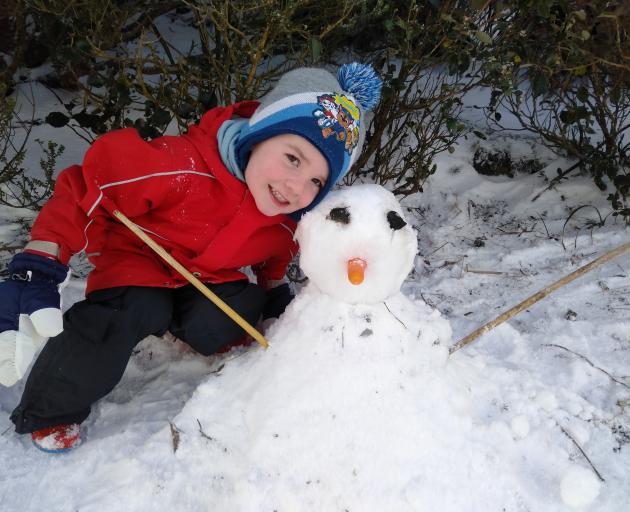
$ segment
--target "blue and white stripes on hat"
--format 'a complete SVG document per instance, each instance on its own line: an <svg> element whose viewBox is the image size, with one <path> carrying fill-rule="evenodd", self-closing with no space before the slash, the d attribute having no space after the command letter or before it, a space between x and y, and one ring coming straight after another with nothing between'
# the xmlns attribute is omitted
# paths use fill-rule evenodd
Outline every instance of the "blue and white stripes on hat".
<svg viewBox="0 0 630 512"><path fill-rule="evenodd" d="M342 179L361 152L365 134L364 112L371 110L378 103L382 83L371 66L357 63L341 66L336 78L326 70L314 68L299 68L284 74L277 84L264 98L247 125L243 127L235 144L236 158L240 168L245 170L253 145L275 136L290 133L304 137L320 150L328 162L329 176L325 186L308 207L292 214L296 220L321 201L334 185Z"/></svg>

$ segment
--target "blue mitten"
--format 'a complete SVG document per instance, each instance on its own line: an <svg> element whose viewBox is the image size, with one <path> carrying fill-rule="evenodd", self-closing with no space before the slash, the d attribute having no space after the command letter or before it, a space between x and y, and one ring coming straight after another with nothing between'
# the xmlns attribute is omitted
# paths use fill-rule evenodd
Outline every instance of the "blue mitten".
<svg viewBox="0 0 630 512"><path fill-rule="evenodd" d="M65 282L68 272L68 267L52 259L30 253L20 253L13 258L8 267L9 277L7 281L0 283L0 384L10 386L23 377L36 353L49 337L55 336L63 330L63 323L61 310L60 285Z"/></svg>

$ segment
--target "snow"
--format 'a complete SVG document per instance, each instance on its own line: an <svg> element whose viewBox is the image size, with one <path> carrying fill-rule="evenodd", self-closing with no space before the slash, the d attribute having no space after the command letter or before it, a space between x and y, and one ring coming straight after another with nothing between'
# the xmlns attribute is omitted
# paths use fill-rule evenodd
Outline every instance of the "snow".
<svg viewBox="0 0 630 512"><path fill-rule="evenodd" d="M119 386L98 404L83 426L84 443L71 453L55 456L35 450L28 436L15 435L8 417L20 398L24 382L0 390L0 508L4 511L76 510L84 512L116 509L134 511L439 510L445 512L494 510L623 512L630 509L630 388L629 255L624 255L574 281L449 357L447 348L473 330L554 281L628 240L628 228L611 216L601 228L595 208L584 208L564 226L571 210L588 203L605 215L610 209L605 196L586 177L573 179L531 201L560 168L571 164L521 135L491 135L482 145L488 149L509 148L512 155L535 155L543 165L542 172L510 178L481 176L471 166L478 140L462 140L454 153L438 155L438 172L427 181L424 193L405 198L397 209L417 234L419 255L412 259L388 248L389 271L403 273L365 299L344 301L340 275L327 270L327 256L359 242L312 232L302 241L325 253L305 268L311 277L282 318L268 326L269 350L253 347L207 358L191 352L178 339L149 337L138 346ZM86 145L69 130L35 126L33 137L61 142L67 149L60 166L80 161ZM21 219L33 217L27 211L0 209L2 244L20 245L26 235ZM73 259L75 277L63 291L65 308L82 297L87 269L82 257ZM59 108L54 97L34 87L38 118ZM468 107L479 103L485 91L467 96ZM27 162L40 159L35 144Z"/></svg>
<svg viewBox="0 0 630 512"><path fill-rule="evenodd" d="M600 481L594 476L592 472L581 467L577 466L569 469L561 480L561 495L564 503L575 509L582 509L590 505L597 497L600 491L601 485Z"/></svg>

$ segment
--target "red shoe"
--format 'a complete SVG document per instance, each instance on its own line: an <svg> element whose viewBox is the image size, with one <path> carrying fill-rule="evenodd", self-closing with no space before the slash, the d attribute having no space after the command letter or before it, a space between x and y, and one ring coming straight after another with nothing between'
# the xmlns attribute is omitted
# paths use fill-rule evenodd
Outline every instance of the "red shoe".
<svg viewBox="0 0 630 512"><path fill-rule="evenodd" d="M76 447L81 443L80 424L65 424L42 429L32 433L31 437L34 445L42 451L49 453L64 453Z"/></svg>
<svg viewBox="0 0 630 512"><path fill-rule="evenodd" d="M233 349L239 347L248 347L255 341L254 338L248 335L245 335L233 342L223 346L216 351L215 354L221 354L229 352Z"/></svg>

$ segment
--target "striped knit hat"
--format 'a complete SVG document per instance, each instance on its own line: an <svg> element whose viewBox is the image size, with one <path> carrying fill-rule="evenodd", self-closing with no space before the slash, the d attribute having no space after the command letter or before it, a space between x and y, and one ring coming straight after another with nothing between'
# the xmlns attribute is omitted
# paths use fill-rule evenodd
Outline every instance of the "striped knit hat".
<svg viewBox="0 0 630 512"><path fill-rule="evenodd" d="M334 185L343 178L360 153L365 135L364 113L370 110L378 103L382 83L371 66L357 63L352 63L340 67L336 78L326 70L314 68L299 68L284 74L277 84L264 98L254 114L243 128L235 145L237 162L240 168L245 170L253 145L280 134L292 133L304 137L320 150L328 162L329 176L325 186L308 207L290 215L297 220L306 212L320 202Z"/></svg>

